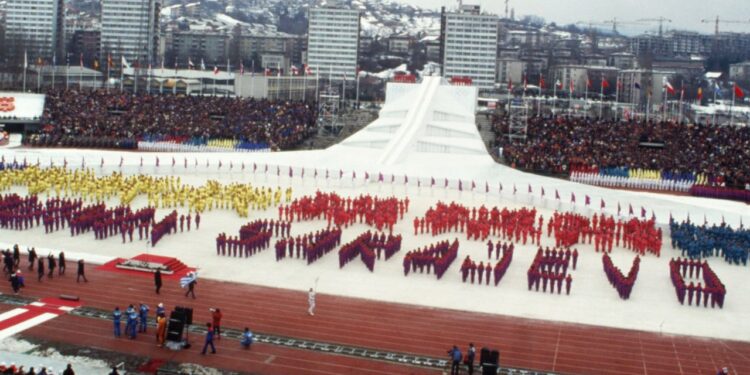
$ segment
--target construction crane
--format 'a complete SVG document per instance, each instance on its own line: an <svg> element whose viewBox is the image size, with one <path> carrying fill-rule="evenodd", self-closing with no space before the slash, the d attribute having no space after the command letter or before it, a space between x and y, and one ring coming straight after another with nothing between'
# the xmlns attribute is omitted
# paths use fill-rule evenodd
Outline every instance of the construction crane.
<svg viewBox="0 0 750 375"><path fill-rule="evenodd" d="M701 23L715 23L715 36L718 37L719 35L720 29L719 27L720 23L727 24L750 24L750 20L744 20L746 21L738 20L720 20L720 16L716 16L715 20L709 19L703 19L702 18Z"/></svg>
<svg viewBox="0 0 750 375"><path fill-rule="evenodd" d="M658 35L660 38L663 34L663 26L664 22L672 23L672 20L664 17L659 17L657 18L650 18L640 19L636 21L639 22L658 22L659 24Z"/></svg>
<svg viewBox="0 0 750 375"><path fill-rule="evenodd" d="M623 21L617 20L616 16L614 19L608 20L603 21L601 24L606 25L612 25L612 29L613 33L618 33L617 28L618 25L642 25L642 23L640 22L634 21Z"/></svg>

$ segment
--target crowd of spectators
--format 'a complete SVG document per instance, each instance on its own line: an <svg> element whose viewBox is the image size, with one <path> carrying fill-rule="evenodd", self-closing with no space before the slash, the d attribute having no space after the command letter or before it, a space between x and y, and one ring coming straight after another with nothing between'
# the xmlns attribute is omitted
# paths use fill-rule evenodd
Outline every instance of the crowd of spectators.
<svg viewBox="0 0 750 375"><path fill-rule="evenodd" d="M528 137L525 142L508 140L508 119L504 117L495 117L493 125L497 135L497 146L502 148L502 155L507 162L518 168L542 173L569 174L573 168L618 168L659 170L662 174L677 176L704 174L709 178L706 184L744 189L750 186L750 127L713 126L667 122L625 122L592 119L559 117L532 117L528 119Z"/></svg>
<svg viewBox="0 0 750 375"><path fill-rule="evenodd" d="M137 141L170 141L187 144L207 144L210 140L223 139L235 140L248 147L267 147L275 150L291 148L301 143L313 132L316 116L315 104L296 101L276 101L234 98L230 97L208 97L149 94L134 95L121 92L100 90L88 91L66 90L50 90L46 97L40 132L23 138L27 145L52 147L137 148Z"/></svg>

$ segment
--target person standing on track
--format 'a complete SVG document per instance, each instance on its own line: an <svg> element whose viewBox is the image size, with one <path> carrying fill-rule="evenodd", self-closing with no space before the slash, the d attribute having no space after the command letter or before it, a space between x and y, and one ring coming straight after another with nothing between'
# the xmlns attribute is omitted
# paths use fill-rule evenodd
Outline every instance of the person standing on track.
<svg viewBox="0 0 750 375"><path fill-rule="evenodd" d="M84 265L84 261L83 259L79 259L77 263L77 283L79 282L82 277L86 283L87 279L85 275Z"/></svg>
<svg viewBox="0 0 750 375"><path fill-rule="evenodd" d="M469 375L473 375L474 371L474 363L476 352L476 351L475 347L473 343L469 343L469 347L468 348L465 362L467 365L468 369L468 373Z"/></svg>
<svg viewBox="0 0 750 375"><path fill-rule="evenodd" d="M212 354L216 354L216 352L213 340L214 338L214 332L211 323L206 323L207 331L204 346L201 355L205 355L206 354L206 350L210 345L212 352Z"/></svg>
<svg viewBox="0 0 750 375"><path fill-rule="evenodd" d="M154 274L154 282L156 290L156 294L159 294L162 286L162 277L161 273L160 268L157 268L156 272Z"/></svg>
<svg viewBox="0 0 750 375"><path fill-rule="evenodd" d="M460 366L462 357L462 354L459 348L455 344L451 350L447 351L450 357L451 365L451 375L458 375L460 370Z"/></svg>
<svg viewBox="0 0 750 375"><path fill-rule="evenodd" d="M316 301L315 299L316 297L315 292L313 288L309 288L308 299L308 305L309 303L308 313L310 316L314 316L314 310L316 305Z"/></svg>
<svg viewBox="0 0 750 375"><path fill-rule="evenodd" d="M216 339L219 340L221 339L221 329L220 331L221 321L223 315L220 309L218 308L212 308L210 310L212 314L213 329Z"/></svg>
<svg viewBox="0 0 750 375"><path fill-rule="evenodd" d="M121 321L122 313L119 308L120 307L115 307L113 313L114 335L118 339L121 335Z"/></svg>

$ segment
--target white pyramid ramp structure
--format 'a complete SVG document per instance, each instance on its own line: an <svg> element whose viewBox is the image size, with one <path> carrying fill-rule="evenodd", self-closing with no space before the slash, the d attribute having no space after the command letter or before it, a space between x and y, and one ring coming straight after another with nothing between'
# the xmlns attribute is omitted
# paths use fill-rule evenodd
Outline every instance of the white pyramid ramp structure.
<svg viewBox="0 0 750 375"><path fill-rule="evenodd" d="M352 148L367 149L366 153L376 151L371 160L376 166L395 166L412 159L432 155L434 161L454 155L473 156L487 161L491 161L475 125L475 114L477 91L475 87L450 85L440 77L425 77L421 84L389 83L386 92L386 102L380 113L379 118L354 135L332 148Z"/></svg>

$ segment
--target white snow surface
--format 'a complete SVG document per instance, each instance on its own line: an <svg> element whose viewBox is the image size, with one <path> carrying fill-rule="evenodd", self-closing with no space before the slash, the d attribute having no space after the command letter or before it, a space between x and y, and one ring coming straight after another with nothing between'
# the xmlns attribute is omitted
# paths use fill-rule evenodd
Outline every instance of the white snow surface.
<svg viewBox="0 0 750 375"><path fill-rule="evenodd" d="M53 349L42 350L36 345L24 340L11 337L0 340L0 357L5 362L9 364L15 363L18 366L24 366L25 370L29 370L32 366L37 371L41 370L41 366L47 367L48 371L50 367L57 373L61 373L66 368L67 364L71 364L76 373L85 374L104 374L109 373L111 366L103 361L80 356L71 356L63 355Z"/></svg>
<svg viewBox="0 0 750 375"><path fill-rule="evenodd" d="M326 150L243 154L147 153L68 149L0 149L7 160L26 158L29 163L62 165L66 159L70 168L79 168L83 162L103 175L117 170L125 174L178 175L183 183L202 184L208 180L251 183L255 185L293 187L295 197L314 194L317 190L353 197L361 194L410 197L410 210L393 231L404 236L401 251L389 261L377 261L372 274L358 259L339 269L335 250L308 267L303 260L291 259L276 262L272 247L250 258L235 259L215 256L215 236L222 231L235 236L240 226L252 220L279 217L276 207L263 212L252 211L250 218L240 219L232 211L216 210L204 214L200 230L165 236L155 248L141 242L122 244L119 236L96 242L91 234L71 238L67 230L45 235L40 228L21 232L0 230L3 242L48 249L64 249L78 256L131 257L144 252L176 257L190 266L198 267L202 277L305 291L319 278L318 293L323 293L426 306L564 322L747 341L750 337L750 295L746 292L747 267L729 265L717 257L708 261L728 289L724 310L679 305L669 277L668 260L680 253L670 248L667 227L670 211L679 221L689 214L695 222L705 216L709 223L720 223L723 217L728 224L750 223L747 205L735 202L682 196L614 190L525 173L494 162L488 155L476 151L482 146L474 122L475 88L449 86L427 77L421 85L389 84L386 101L378 120L350 138ZM605 213L616 216L619 201L626 215L630 203L638 213L641 206L655 213L658 223L666 228L661 258L646 255L629 301L620 300L602 270L601 255L594 252L593 245L577 246L580 254L570 296L527 291L526 272L537 249L533 246L517 244L512 264L498 287L462 284L459 272L460 262L467 254L477 261L486 261L486 243L466 240L463 235L452 233L439 236L413 235L412 220L439 201L455 201L467 206L535 207L546 220L555 211L573 210L588 216L598 211L600 198L606 201ZM437 241L459 237L460 254L441 281L428 274L403 275L402 260L405 252ZM636 254L617 247L611 256L626 275ZM293 236L324 228L325 221L293 223ZM344 230L342 243L347 243L371 227L359 223ZM133 202L134 209L147 205L143 195ZM552 246L555 240L542 236L542 246ZM591 196L592 206L583 206L584 195ZM172 209L158 209L157 218L165 216ZM577 195L578 206L568 203L573 192ZM449 188L443 189L444 179L449 179ZM553 199L557 189L563 200ZM377 182L380 173L384 174L384 182ZM13 188L14 192L25 193L23 188ZM435 187L430 187L431 177L436 179ZM464 191L456 189L460 179ZM473 180L477 188L470 192ZM292 166L294 177L288 177Z"/></svg>

